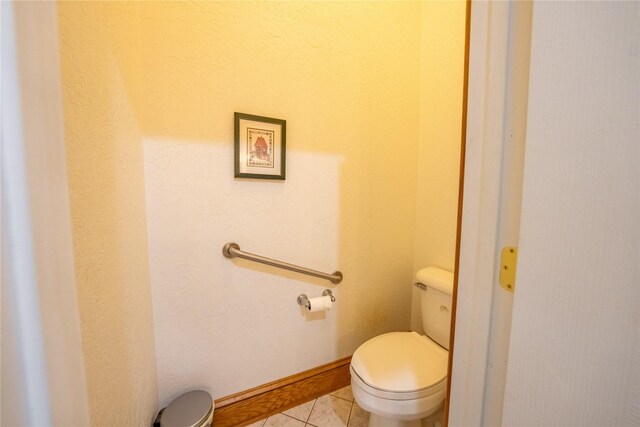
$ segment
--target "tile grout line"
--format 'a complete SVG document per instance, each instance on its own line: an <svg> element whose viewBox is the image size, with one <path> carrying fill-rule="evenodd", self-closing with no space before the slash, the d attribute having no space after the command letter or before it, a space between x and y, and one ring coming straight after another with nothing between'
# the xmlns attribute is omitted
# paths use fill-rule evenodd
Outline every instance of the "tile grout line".
<svg viewBox="0 0 640 427"><path fill-rule="evenodd" d="M354 400L347 399L331 394L328 395L334 398L348 402L351 404L350 407L349 414L347 418L347 422L345 427L348 427L351 415L354 402Z"/></svg>
<svg viewBox="0 0 640 427"><path fill-rule="evenodd" d="M279 413L279 414L292 419L299 422L304 422L294 417L283 413ZM276 413L275 415L277 415ZM306 422L305 423L306 425Z"/></svg>
<svg viewBox="0 0 640 427"><path fill-rule="evenodd" d="M305 420L302 420L291 415L286 414L282 412L273 415L283 415L288 418L290 418L299 422L303 422L305 427L318 427L315 425L310 423L310 419L314 409L317 403L319 398L313 399L313 404ZM347 419L347 423L344 427L348 427L353 413L353 406L355 403L355 399L350 399L338 396L331 393L329 393L321 397L329 396L333 398L348 402L350 403L349 413ZM269 417L268 417L262 421L261 427L263 427L268 421Z"/></svg>
<svg viewBox="0 0 640 427"><path fill-rule="evenodd" d="M305 426L309 421L310 417L316 404L318 399L316 399L318 398L314 399L314 402L311 409L308 414L305 421Z"/></svg>
<svg viewBox="0 0 640 427"><path fill-rule="evenodd" d="M347 418L347 423L346 427L348 427L350 423L351 419L351 415L353 411L353 406L354 402L352 400L351 404L348 417Z"/></svg>
<svg viewBox="0 0 640 427"><path fill-rule="evenodd" d="M348 399L329 393L329 395L335 398L339 399L344 400L351 403L348 417L347 418L347 423L345 427L349 427L349 424L351 419L351 415L353 411L353 406L355 403L355 398L353 399Z"/></svg>

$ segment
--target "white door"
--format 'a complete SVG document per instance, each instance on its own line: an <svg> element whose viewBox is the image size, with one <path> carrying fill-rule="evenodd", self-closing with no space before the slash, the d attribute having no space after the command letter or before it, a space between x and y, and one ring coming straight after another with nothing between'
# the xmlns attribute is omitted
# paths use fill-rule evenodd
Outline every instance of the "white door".
<svg viewBox="0 0 640 427"><path fill-rule="evenodd" d="M465 177L457 304L449 417L449 426L490 425L640 425L640 204L639 197L640 95L639 40L640 4L636 2L536 2L532 3L476 2L472 3ZM514 299L498 285L498 261L501 247L516 243L520 250ZM526 127L526 145L517 135ZM522 91L521 79L530 79ZM524 157L517 150L525 146ZM524 170L517 165L524 158Z"/></svg>
<svg viewBox="0 0 640 427"><path fill-rule="evenodd" d="M526 425L601 426L640 425L640 282L640 52L640 2L536 2L533 7L527 124L517 280L514 303L502 423L507 426Z"/></svg>

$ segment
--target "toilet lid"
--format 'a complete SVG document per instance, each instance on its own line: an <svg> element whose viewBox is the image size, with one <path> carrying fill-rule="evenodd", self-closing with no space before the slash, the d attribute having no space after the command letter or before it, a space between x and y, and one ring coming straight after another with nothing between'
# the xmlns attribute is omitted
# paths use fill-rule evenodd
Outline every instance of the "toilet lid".
<svg viewBox="0 0 640 427"><path fill-rule="evenodd" d="M393 392L410 392L430 387L442 381L447 376L448 352L427 337L413 332L394 332L381 335L371 339L360 346L353 354L351 364L353 369L363 381L372 387L382 390Z"/></svg>

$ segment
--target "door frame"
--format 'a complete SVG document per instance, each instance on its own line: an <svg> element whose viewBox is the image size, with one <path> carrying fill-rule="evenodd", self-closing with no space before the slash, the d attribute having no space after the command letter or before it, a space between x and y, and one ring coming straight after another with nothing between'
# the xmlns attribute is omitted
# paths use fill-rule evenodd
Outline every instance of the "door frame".
<svg viewBox="0 0 640 427"><path fill-rule="evenodd" d="M0 185L2 202L2 387L9 385L11 392L2 396L2 425L89 425L90 421L73 260L73 250L63 132L61 87L56 5L52 2L30 2L6 1L1 3L2 41L2 130L2 179Z"/></svg>
<svg viewBox="0 0 640 427"><path fill-rule="evenodd" d="M451 347L449 357L449 392L445 414L447 425L456 426L482 425L485 403L485 390L489 349L493 293L495 280L494 268L498 242L500 201L502 184L502 166L507 99L511 4L507 2L469 2L467 6L467 57L465 67L465 103L463 107L463 117L459 204L451 336Z"/></svg>

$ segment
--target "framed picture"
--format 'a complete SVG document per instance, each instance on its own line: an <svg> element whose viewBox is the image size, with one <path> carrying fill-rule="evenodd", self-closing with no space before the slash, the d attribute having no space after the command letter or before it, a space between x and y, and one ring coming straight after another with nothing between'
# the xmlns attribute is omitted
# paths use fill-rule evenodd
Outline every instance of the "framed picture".
<svg viewBox="0 0 640 427"><path fill-rule="evenodd" d="M274 179L285 180L286 138L286 121L277 119L234 112L235 145L234 166L235 177L244 178Z"/></svg>

